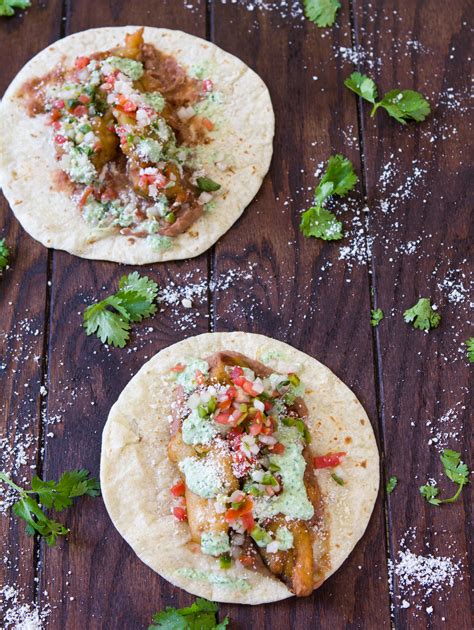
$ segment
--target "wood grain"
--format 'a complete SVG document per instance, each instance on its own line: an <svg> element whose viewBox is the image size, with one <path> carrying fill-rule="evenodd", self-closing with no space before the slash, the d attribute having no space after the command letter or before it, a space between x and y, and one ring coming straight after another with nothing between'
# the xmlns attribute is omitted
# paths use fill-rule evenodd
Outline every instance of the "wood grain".
<svg viewBox="0 0 474 630"><path fill-rule="evenodd" d="M0 238L5 238L10 250L10 267L0 274L0 465L0 469L7 471L17 483L28 483L37 468L41 469L40 452L42 433L40 414L40 387L43 381L45 332L47 313L47 282L48 252L25 233L13 216L4 197L0 194ZM21 67L39 50L59 37L61 2L51 2L47 8L34 7L25 14L6 20L0 17L0 57L9 63L2 63L0 70L0 90L2 94ZM0 563L0 587L8 585L20 592L19 601L32 602L35 597L34 539L26 536L24 524L8 513L0 517L0 538L2 542L2 559ZM3 611L3 602L0 600L0 618Z"/></svg>
<svg viewBox="0 0 474 630"><path fill-rule="evenodd" d="M257 199L247 210L237 225L216 244L214 259L214 273L218 277L240 268L244 272L253 264L249 279L241 278L214 303L214 325L217 330L241 329L266 334L288 342L325 363L353 389L366 408L377 431L377 418L369 311L370 303L366 264L356 264L350 271L343 260L339 260L340 244L306 239L299 232L300 211L308 207L316 181L314 174L317 165L339 151L352 160L360 173L358 146L346 147L342 131L357 128L357 112L354 101L342 86L341 69L332 52L334 46L350 46L349 12L343 9L338 20L339 28L322 39L321 31L309 22L293 24L276 15L262 12L257 15L242 12L241 8L216 3L213 14L213 40L241 58L260 74L270 88L276 115L277 128L272 166ZM323 587L307 599L278 602L262 611L233 606L224 608L239 626L266 628L309 627L310 620L317 620L318 627L363 627L366 619L371 619L374 627L390 627L386 573L384 520L381 501L379 501L366 535L342 568ZM354 196L355 206L363 204L359 190ZM353 213L349 209L342 216L349 224Z"/></svg>
<svg viewBox="0 0 474 630"><path fill-rule="evenodd" d="M463 567L452 588L445 587L438 596L422 602L423 588L413 597L395 581L395 625L400 628L470 628L469 590L469 492L466 488L459 502L439 508L427 504L417 491L430 478L440 480L445 496L454 486L444 482L439 454L443 445L462 452L464 460L469 454L470 369L462 343L473 333L469 326L469 297L465 291L460 302L449 301L452 288L439 286L448 279L468 287L472 256L472 228L468 147L465 141L471 134L466 112L470 73L461 70L471 45L467 26L469 3L464 1L441 5L434 1L403 3L388 1L373 3L373 11L367 13L362 2L356 2L356 29L362 49L372 51L377 66L373 75L383 93L395 87L419 90L431 101L433 114L425 123L403 127L380 111L375 120L368 117L368 108L363 106L363 142L372 245L376 304L388 316L376 329L379 354L380 392L383 397L382 420L387 474L397 476L400 484L389 499L390 543L393 561L406 546L416 554L454 557L462 560ZM403 322L402 312L413 305L420 296L431 297L442 315L442 326L426 335ZM417 244L413 254L407 253L403 245L410 241ZM416 528L415 542L411 540L410 528ZM407 609L400 606L403 598L411 604ZM425 613L430 604L434 609L431 614ZM385 174L390 171L389 182L385 184ZM369 70L363 61L360 69ZM448 413L448 421L439 420ZM440 436L439 443L429 441Z"/></svg>

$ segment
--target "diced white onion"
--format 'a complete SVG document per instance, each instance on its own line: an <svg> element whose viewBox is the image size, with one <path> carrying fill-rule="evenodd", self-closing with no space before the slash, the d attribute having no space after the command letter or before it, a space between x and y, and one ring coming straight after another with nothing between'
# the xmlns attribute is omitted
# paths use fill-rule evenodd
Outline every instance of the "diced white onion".
<svg viewBox="0 0 474 630"><path fill-rule="evenodd" d="M269 553L274 553L278 552L279 548L279 546L278 541L275 540L268 544L267 543L266 550Z"/></svg>
<svg viewBox="0 0 474 630"><path fill-rule="evenodd" d="M258 410L262 412L264 412L265 408L265 406L263 402L257 399L256 398L253 402L253 406Z"/></svg>
<svg viewBox="0 0 474 630"><path fill-rule="evenodd" d="M227 508L225 505L217 501L216 501L214 505L215 505L215 509L216 513L221 514L223 514L225 511L226 513Z"/></svg>
<svg viewBox="0 0 474 630"><path fill-rule="evenodd" d="M264 472L263 470L259 469L252 472L252 479L258 483L262 481L265 473Z"/></svg>
<svg viewBox="0 0 474 630"><path fill-rule="evenodd" d="M257 378L253 383L252 386L253 390L258 394L259 394L263 393L264 389L264 387L263 383L261 379Z"/></svg>
<svg viewBox="0 0 474 630"><path fill-rule="evenodd" d="M207 192L203 191L198 198L198 203L203 205L207 203L213 198L211 194Z"/></svg>
<svg viewBox="0 0 474 630"><path fill-rule="evenodd" d="M233 545L238 546L240 546L244 544L245 540L245 536L241 535L242 534L238 534L234 536L232 540Z"/></svg>
<svg viewBox="0 0 474 630"><path fill-rule="evenodd" d="M267 445L273 445L277 443L277 439L275 437L268 435L264 435L260 434L259 437L259 441Z"/></svg>
<svg viewBox="0 0 474 630"><path fill-rule="evenodd" d="M195 409L200 403L200 398L199 394L195 393L188 398L187 404L190 409Z"/></svg>
<svg viewBox="0 0 474 630"><path fill-rule="evenodd" d="M188 120L194 116L196 112L192 106L187 106L189 107L182 107L177 110L177 114L179 118L183 121L187 121Z"/></svg>
<svg viewBox="0 0 474 630"><path fill-rule="evenodd" d="M114 93L111 93L107 95L107 99L106 99L108 104L111 104L115 102L116 96Z"/></svg>
<svg viewBox="0 0 474 630"><path fill-rule="evenodd" d="M230 502L233 503L237 503L242 501L244 497L243 493L239 490L235 490L230 496Z"/></svg>

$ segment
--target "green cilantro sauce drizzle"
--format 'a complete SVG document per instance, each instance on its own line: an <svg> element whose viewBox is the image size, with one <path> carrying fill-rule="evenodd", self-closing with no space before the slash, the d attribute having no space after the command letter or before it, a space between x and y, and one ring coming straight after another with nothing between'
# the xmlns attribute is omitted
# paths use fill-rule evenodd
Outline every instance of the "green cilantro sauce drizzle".
<svg viewBox="0 0 474 630"><path fill-rule="evenodd" d="M242 578L232 577L225 573L208 573L190 568L181 568L175 571L175 575L187 578L191 580L195 580L225 587L234 587L245 591L250 589L251 587L246 578Z"/></svg>

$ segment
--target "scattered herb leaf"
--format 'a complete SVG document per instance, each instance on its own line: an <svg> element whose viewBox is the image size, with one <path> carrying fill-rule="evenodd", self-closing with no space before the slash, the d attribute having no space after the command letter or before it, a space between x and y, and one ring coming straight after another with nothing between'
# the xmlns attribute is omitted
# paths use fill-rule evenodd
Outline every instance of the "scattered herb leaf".
<svg viewBox="0 0 474 630"><path fill-rule="evenodd" d="M140 322L144 318L153 315L156 311L155 301L158 291L158 285L146 276L141 277L136 271L127 276L123 276L119 283L119 290L113 295L106 298L87 307L83 315L83 324L87 335L96 334L103 343L108 343L120 348L124 347L129 338L130 322Z"/></svg>
<svg viewBox="0 0 474 630"><path fill-rule="evenodd" d="M323 28L325 27L332 26L335 21L337 12L341 5L338 0L304 0L304 11L307 18L318 26Z"/></svg>
<svg viewBox="0 0 474 630"><path fill-rule="evenodd" d="M372 118L379 107L384 108L390 116L394 117L399 123L404 124L410 120L421 122L430 114L430 107L429 103L421 93L411 90L403 90L395 89L385 94L381 100L377 102L377 87L374 81L365 75L358 72L354 72L344 81L345 86L373 105L371 113Z"/></svg>
<svg viewBox="0 0 474 630"><path fill-rule="evenodd" d="M384 314L382 310L379 308L377 309L372 309L371 312L371 325L374 327L378 326L378 325L382 320L384 318Z"/></svg>
<svg viewBox="0 0 474 630"><path fill-rule="evenodd" d="M412 322L414 328L416 328L427 331L432 328L437 328L442 320L440 314L435 311L431 305L429 298L420 298L414 306L404 312L404 320L408 323Z"/></svg>
<svg viewBox="0 0 474 630"><path fill-rule="evenodd" d="M466 464L462 462L460 453L449 449L444 449L440 457L444 470L445 475L453 482L459 484L456 493L451 497L444 499L437 498L439 494L439 490L436 485L425 485L420 487L420 492L430 504L437 505L444 503L451 503L457 500L463 488L468 482L469 471Z"/></svg>
<svg viewBox="0 0 474 630"><path fill-rule="evenodd" d="M218 191L221 187L221 185L209 178L205 177L197 177L197 183L198 187L201 191L210 192Z"/></svg>
<svg viewBox="0 0 474 630"><path fill-rule="evenodd" d="M396 486L397 486L398 480L396 476L391 476L387 484L386 489L386 490L388 494L392 493Z"/></svg>
<svg viewBox="0 0 474 630"><path fill-rule="evenodd" d="M222 630L228 625L229 621L227 616L221 623L217 623L216 616L218 609L218 605L202 598L197 598L195 602L189 607L178 609L171 607L166 607L164 611L157 613L153 616L153 622L148 628L148 630Z"/></svg>
<svg viewBox="0 0 474 630"><path fill-rule="evenodd" d="M467 354L468 360L470 363L474 363L474 337L472 337L467 340L466 340L465 344L467 348Z"/></svg>
<svg viewBox="0 0 474 630"><path fill-rule="evenodd" d="M301 219L300 228L303 235L307 237L311 236L325 240L340 240L343 236L342 223L336 219L335 215L324 207L324 203L330 196L335 195L342 197L353 189L358 179L353 169L352 163L342 155L335 155L330 157L325 171L315 191L314 205L304 212Z"/></svg>
<svg viewBox="0 0 474 630"><path fill-rule="evenodd" d="M338 485L342 486L346 485L345 484L344 480L335 473L333 473L332 472L331 477Z"/></svg>
<svg viewBox="0 0 474 630"><path fill-rule="evenodd" d="M0 16L13 16L16 8L21 9L25 9L31 6L30 0L0 0Z"/></svg>
<svg viewBox="0 0 474 630"><path fill-rule="evenodd" d="M8 265L10 252L9 248L6 244L5 238L1 238L3 239L0 239L0 269L4 268Z"/></svg>
<svg viewBox="0 0 474 630"><path fill-rule="evenodd" d="M65 526L56 521L49 519L39 504L48 509L53 508L57 511L61 511L72 505L73 499L85 495L98 496L100 492L99 482L95 478L91 477L86 469L64 472L58 482L52 481L42 481L37 475L32 478L30 490L26 490L13 483L5 473L0 472L0 479L19 493L20 499L12 506L13 513L18 517L26 521L26 531L28 535L32 535L36 532L45 539L49 546L55 546L58 536L64 536L70 531ZM33 493L38 495L38 501L31 497Z"/></svg>

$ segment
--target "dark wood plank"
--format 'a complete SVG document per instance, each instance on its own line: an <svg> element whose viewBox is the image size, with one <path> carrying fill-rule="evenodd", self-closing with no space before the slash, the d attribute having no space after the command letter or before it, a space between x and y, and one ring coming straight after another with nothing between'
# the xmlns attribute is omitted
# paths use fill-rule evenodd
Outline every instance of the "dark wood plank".
<svg viewBox="0 0 474 630"><path fill-rule="evenodd" d="M442 4L431 0L404 3L386 0L372 3L369 11L365 3L356 1L356 28L362 53L361 69L368 71L363 55L370 50L376 62L376 71L371 71L383 93L395 87L417 89L428 96L434 112L427 122L404 128L380 111L375 120L368 117L368 108L363 106L365 160L373 258L376 303L388 316L377 329L381 381L383 385L383 429L387 472L400 478L398 488L389 498L392 560L406 548L419 555L447 556L464 567L453 577L454 585L444 584L441 592L422 600L426 588L416 588L416 596L395 580L395 625L399 628L470 628L468 582L468 490L456 504L438 508L427 504L417 490L428 478L443 479L438 453L445 446L460 450L467 459L469 446L469 375L473 375L461 343L471 335L468 310L469 246L472 241L472 220L470 212L467 138L473 135L466 116L469 81L468 63L470 38L468 27L470 3L464 0ZM401 314L421 296L431 297L444 317L438 330L425 334L406 325ZM442 480L441 485L447 494L452 488ZM414 539L406 533L414 527Z"/></svg>
<svg viewBox="0 0 474 630"><path fill-rule="evenodd" d="M334 54L334 48L350 45L349 10L344 6L338 19L338 27L331 31L321 31L313 24L283 17L280 11L248 13L240 7L214 3L212 40L240 57L259 73L269 86L276 114L277 128L272 166L257 199L247 210L239 222L215 247L214 273L217 277L253 265L249 278L242 277L214 302L216 330L239 329L262 333L288 342L325 363L352 388L365 406L377 431L377 418L369 312L370 306L367 268L364 263L341 259L341 247L354 240L352 235L342 244L303 239L299 231L300 210L307 208L314 190L316 166L335 152L345 153L360 172L357 142L346 143L344 134L357 136L357 114L355 104L342 87L342 65ZM384 518L381 499L363 539L341 569L310 597L296 601L292 599L263 608L225 607L239 628L306 628L316 624L321 628L363 628L371 620L372 627L389 627L389 600L386 574ZM355 209L364 205L359 192L340 214L349 226Z"/></svg>
<svg viewBox="0 0 474 630"><path fill-rule="evenodd" d="M45 319L47 315L47 281L48 251L24 232L15 218L4 197L0 194L0 238L5 238L11 251L11 265L0 277L0 469L9 474L19 484L28 483L38 464L41 444L40 387L42 383L44 363L43 347L44 343ZM5 61L0 68L0 94L2 94L21 67L37 52L58 37L60 29L60 2L54 1L46 7L36 6L11 18L0 18L0 56ZM32 603L35 597L34 539L26 536L23 522L18 522L5 507L12 502L7 500L0 521L0 534L2 553L0 565L0 585L13 587L19 593L17 603ZM0 616L12 603L1 597L0 602ZM5 489L2 483L1 493Z"/></svg>
<svg viewBox="0 0 474 630"><path fill-rule="evenodd" d="M112 292L120 277L135 269L115 264L83 260L55 251L53 265L52 318L50 345L48 415L63 415L63 420L46 443L44 470L48 476L55 477L67 468L85 467L98 475L101 433L110 408L125 385L146 360L162 348L192 334L208 331L206 290L191 311L181 307L167 307L153 318L136 327L131 343L124 349L106 350L97 339L87 337L81 329L82 313L86 303ZM41 589L48 589L53 585L60 606L51 615L49 628L105 628L116 629L146 627L153 613L167 605L187 605L195 599L175 588L144 565L115 530L100 499L83 501L79 509L71 510L66 517L72 533L60 549L42 548ZM200 36L206 36L204 7L191 13L177 2L103 3L85 1L68 3L67 34L93 27L131 24L179 28ZM207 281L207 258L205 254L190 261L139 268L140 272L156 280L161 287L189 282Z"/></svg>

